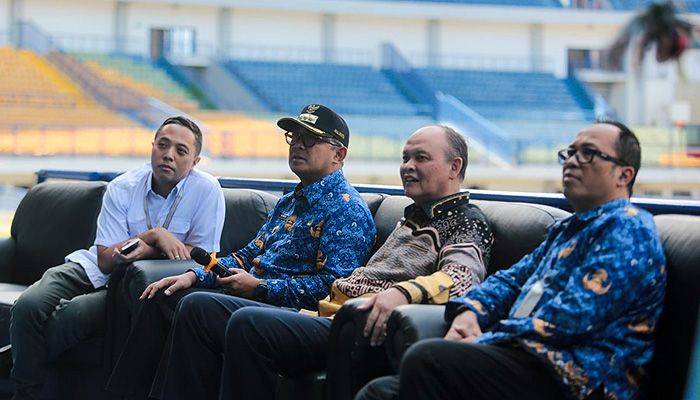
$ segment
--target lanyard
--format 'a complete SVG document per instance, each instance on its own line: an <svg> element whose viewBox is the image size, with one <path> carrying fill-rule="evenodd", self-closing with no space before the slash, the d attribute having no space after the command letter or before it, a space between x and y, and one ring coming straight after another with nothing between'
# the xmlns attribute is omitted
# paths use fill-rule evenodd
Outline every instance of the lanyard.
<svg viewBox="0 0 700 400"><path fill-rule="evenodd" d="M178 194L175 200L171 206L162 227L167 230L170 224L176 209L180 202L185 189L185 185L183 182L182 189L178 190ZM143 203L144 211L146 217L147 227L149 230L153 229L150 217L147 198L149 189L148 186L148 178L145 183L145 191Z"/></svg>

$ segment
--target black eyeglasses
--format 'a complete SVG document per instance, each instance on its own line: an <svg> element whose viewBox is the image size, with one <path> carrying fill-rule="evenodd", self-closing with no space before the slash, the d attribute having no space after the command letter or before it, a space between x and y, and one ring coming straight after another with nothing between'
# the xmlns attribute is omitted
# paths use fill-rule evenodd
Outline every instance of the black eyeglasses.
<svg viewBox="0 0 700 400"><path fill-rule="evenodd" d="M614 163L621 166L629 166L629 163L625 162L606 153L596 149L588 147L583 147L579 149L573 148L562 149L558 153L558 162L563 166L570 157L575 156L579 164L584 164L591 163L596 155L603 159Z"/></svg>
<svg viewBox="0 0 700 400"><path fill-rule="evenodd" d="M304 146L308 148L320 143L326 143L330 144L334 146L341 146L338 142L331 138L326 138L318 136L305 133L293 132L286 132L285 135L286 142L291 146L297 144L301 140Z"/></svg>

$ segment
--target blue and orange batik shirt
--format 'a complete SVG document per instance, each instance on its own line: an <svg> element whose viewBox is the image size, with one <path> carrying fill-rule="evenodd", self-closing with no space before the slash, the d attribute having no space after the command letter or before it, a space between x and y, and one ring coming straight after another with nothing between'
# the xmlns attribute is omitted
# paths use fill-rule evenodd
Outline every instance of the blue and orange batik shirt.
<svg viewBox="0 0 700 400"><path fill-rule="evenodd" d="M484 333L475 342L484 344L517 343L544 359L552 368L557 378L567 387L572 398L583 399L602 384L607 398L630 399L637 396L652 357L654 331L661 312L666 283L665 258L652 216L647 212L634 207L627 199L618 199L586 212L574 215L555 224L545 241L532 253L526 256L509 269L497 272L463 297L449 303L445 315L449 322L465 308L475 312ZM533 309L525 315L516 315L526 297L537 284L542 294Z"/></svg>
<svg viewBox="0 0 700 400"><path fill-rule="evenodd" d="M334 280L348 276L353 270L366 262L375 239L376 229L372 216L365 202L358 193L347 181L340 169L305 187L299 184L294 191L280 198L255 239L242 249L229 256L221 258L219 262L228 268L243 268L257 278L268 280L267 304L296 308L316 309L319 301L327 296ZM207 273L200 268L193 270L198 277L196 287L216 287L216 279L213 273Z"/></svg>

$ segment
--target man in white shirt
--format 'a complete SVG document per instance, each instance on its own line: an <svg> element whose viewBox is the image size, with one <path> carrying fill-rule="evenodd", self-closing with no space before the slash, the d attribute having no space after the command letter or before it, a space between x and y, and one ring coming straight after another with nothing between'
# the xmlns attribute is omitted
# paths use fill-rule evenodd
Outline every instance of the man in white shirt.
<svg viewBox="0 0 700 400"><path fill-rule="evenodd" d="M18 386L14 399L46 398L43 386L47 361L103 329L107 281L115 266L149 258L188 259L190 249L195 246L218 252L225 213L223 191L215 177L192 168L199 162L202 143L202 132L195 123L183 116L166 119L156 132L151 153L151 163L129 171L113 180L107 187L98 219L94 245L88 250L79 250L67 255L65 264L51 268L36 282L21 295L11 310L10 335L13 359L12 377Z"/></svg>

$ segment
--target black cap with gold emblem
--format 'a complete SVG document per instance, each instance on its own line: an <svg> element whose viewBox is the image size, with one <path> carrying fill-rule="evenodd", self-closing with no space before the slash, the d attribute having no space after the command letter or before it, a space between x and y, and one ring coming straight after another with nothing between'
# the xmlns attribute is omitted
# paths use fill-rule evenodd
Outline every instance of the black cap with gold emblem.
<svg viewBox="0 0 700 400"><path fill-rule="evenodd" d="M293 131L299 126L304 128L311 133L318 136L336 139L346 147L349 145L349 130L346 123L342 117L329 108L322 105L313 104L304 107L297 118L287 117L282 118L276 123L280 128L286 131Z"/></svg>

